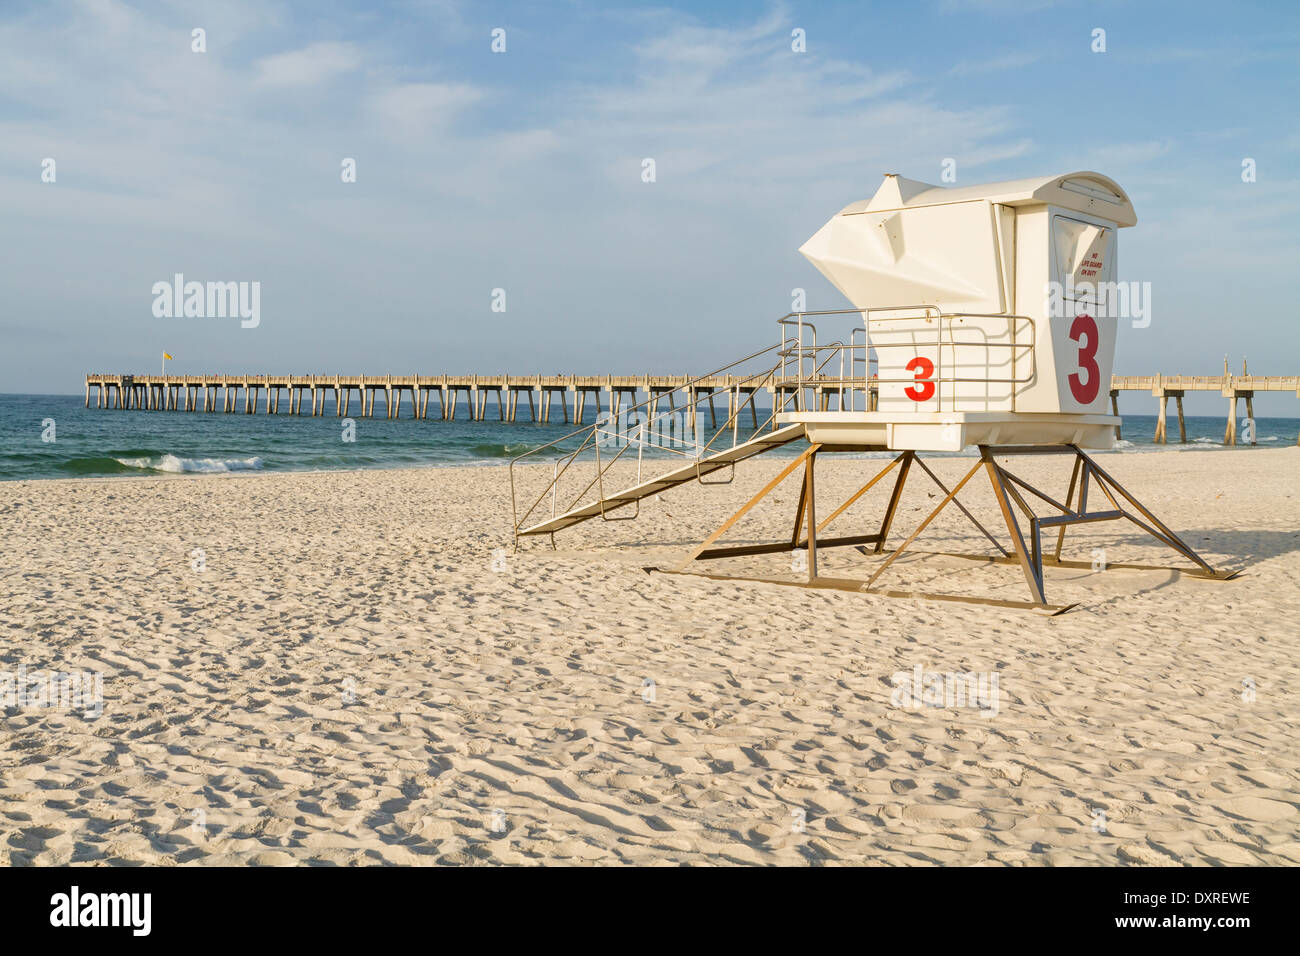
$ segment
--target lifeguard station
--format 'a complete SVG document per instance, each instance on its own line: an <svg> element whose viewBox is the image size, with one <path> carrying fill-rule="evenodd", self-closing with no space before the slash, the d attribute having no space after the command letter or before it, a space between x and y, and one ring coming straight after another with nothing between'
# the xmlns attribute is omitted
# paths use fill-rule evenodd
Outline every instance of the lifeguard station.
<svg viewBox="0 0 1300 956"><path fill-rule="evenodd" d="M1106 290L1115 279L1117 231L1137 223L1130 199L1112 179L1091 171L958 188L938 187L889 174L871 199L850 204L829 220L800 250L853 304L854 309L793 313L779 319L782 341L682 388L698 437L677 451L683 461L649 481L640 481L646 429L660 419L656 396L632 436L610 419L529 452L511 464L515 538L553 533L589 518L622 519L617 510L686 483L714 484L738 462L801 439L808 443L757 495L668 572L697 574L696 561L805 550L807 578L704 575L718 578L1063 611L1045 599L1044 565L1087 569L1092 563L1061 558L1067 529L1075 524L1127 519L1193 563L1185 572L1223 580L1233 574L1214 570L1083 450L1111 448L1120 418L1106 411L1118 320L1104 308ZM881 586L878 581L948 505L957 507L996 549L992 555L958 555L1020 566L1029 589L1027 602ZM893 452L897 455L819 523L814 505L817 457L834 452ZM802 482L791 538L779 542L722 546L716 544L746 513L801 468ZM1047 454L1072 457L1074 467L1063 502L1036 489L996 460ZM893 550L887 549L903 490L914 469L927 475L944 497ZM822 532L877 484L892 475L892 486L876 531L832 538ZM559 452L549 485L521 516L514 465L549 449ZM847 545L873 557L862 579L818 575L817 550ZM988 529L957 497L982 472L991 484L1006 537ZM720 381L736 388L726 423L706 443L695 414L706 388L710 400ZM921 452L958 452L973 445L980 456L950 490L920 457ZM597 473L565 508L559 507L559 487L575 461L592 456ZM619 492L607 493L604 482L614 463L636 450L637 481ZM852 315L856 322L847 339L818 344L815 318ZM754 396L772 395L772 412L760 426ZM739 422L747 404L755 427L742 441ZM731 375L773 355L776 365ZM550 517L537 516L549 498Z"/></svg>

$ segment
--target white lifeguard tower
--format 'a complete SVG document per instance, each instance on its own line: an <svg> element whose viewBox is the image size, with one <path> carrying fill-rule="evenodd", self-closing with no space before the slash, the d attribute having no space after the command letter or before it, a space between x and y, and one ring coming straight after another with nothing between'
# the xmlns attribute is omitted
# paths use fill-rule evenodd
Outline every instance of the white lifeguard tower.
<svg viewBox="0 0 1300 956"><path fill-rule="evenodd" d="M1110 449L1121 419L1106 412L1118 321L1113 311L1118 230L1137 223L1131 201L1115 181L1092 171L1062 175L947 189L889 174L871 199L850 204L829 220L800 250L855 307L782 316L782 342L685 386L688 408L725 383L737 390L726 425L707 442L697 438L679 467L610 495L603 488L610 465L630 449L644 450L638 436L602 463L601 450L616 431L607 422L593 425L577 451L560 456L552 482L521 518L515 501L515 538L553 532L598 515L611 521L610 512L688 482L698 481L775 447L804 439L808 447L676 567L671 573L695 573L694 561L806 550L807 578L712 575L708 577L1044 609L1057 614L1071 606L1046 603L1043 566L1090 567L1090 562L1060 558L1069 525L1126 518L1194 563L1187 573L1224 580L1236 573L1215 571L1082 450ZM1030 592L1029 602L877 587L880 577L949 504L955 504L999 553L956 556L1020 565ZM738 520L802 466L804 477L791 538L778 543L719 547L715 544ZM820 453L896 451L897 455L819 524L815 512L815 463ZM915 464L945 496L897 548L885 550L906 481ZM1063 503L1030 486L996 459L1059 453L1075 460ZM823 530L892 471L896 477L878 531L818 540ZM989 480L1009 539L1009 549L956 498L981 470ZM883 558L864 580L818 575L817 550L840 545ZM959 452L975 445L979 459L950 490L918 456L919 452ZM595 453L597 476L561 514L556 501L561 476L589 448ZM772 415L750 436L740 441L739 414L761 389L773 395ZM818 344L814 319L835 315L858 320L846 340ZM773 351L780 363L742 379L720 374ZM537 522L532 515L549 494L552 517ZM1044 554L1042 532L1057 531L1053 553ZM1043 516L1029 506L1027 493L1052 510ZM641 426L656 419L658 397Z"/></svg>
<svg viewBox="0 0 1300 956"><path fill-rule="evenodd" d="M1072 174L960 188L940 188L889 174L872 199L846 206L799 250L864 314L867 345L878 360L878 402L875 413L864 416L851 411L802 413L778 417L778 421L804 421L812 441L854 442L901 450L952 451L979 444L1069 444L1110 449L1119 418L1105 415L1118 320L1097 315L1097 289L1114 280L1117 230L1137 222L1128 198L1114 181L1093 172Z"/></svg>

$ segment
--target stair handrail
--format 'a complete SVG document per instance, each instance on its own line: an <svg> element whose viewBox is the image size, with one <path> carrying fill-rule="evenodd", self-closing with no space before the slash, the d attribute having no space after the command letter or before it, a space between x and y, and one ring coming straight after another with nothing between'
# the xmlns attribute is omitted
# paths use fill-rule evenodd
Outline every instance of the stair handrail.
<svg viewBox="0 0 1300 956"><path fill-rule="evenodd" d="M817 329L808 317L835 315L865 315L865 309L838 309L790 311L776 320L781 327L782 341L689 380L657 396L653 392L643 401L621 410L630 413L653 407L665 396L692 389L697 383L776 350L779 361L775 366L745 376L748 392L744 400L736 403L729 418L703 446L697 439L691 443L693 454L663 445L655 446L676 455L696 458L697 478L702 481L699 465L721 435L731 429L733 448L738 444L739 416L746 405L753 404L758 391L771 386L778 371L783 383L788 377L787 368L791 357L795 359L796 405L802 407L803 362L807 356L812 380L816 381L822 370L844 345L840 342L833 343L826 358L818 364ZM596 441L607 421L599 417L596 422L529 449L512 459L509 465L513 525L517 543L519 530L549 494L554 511L558 485L574 461ZM515 465L581 435L585 436L578 448L557 458L552 478L535 502L520 517ZM786 405L779 384L775 389L772 413L755 429L756 436L770 424L775 428L775 417ZM603 476L613 461L602 468L598 461L596 479L579 493L578 501L596 484L601 485L603 501ZM626 448L634 442L638 445L638 466L645 443L645 430L643 426L635 439L629 439ZM675 406L670 410L648 417L642 426L651 424L678 412ZM803 344L805 325L812 337L811 355ZM698 405L707 395L697 395L693 404ZM793 325L796 330L794 336L788 336L787 329ZM682 409L689 408L692 403L687 402ZM862 387L869 387L865 379ZM841 380L843 360L841 353Z"/></svg>
<svg viewBox="0 0 1300 956"><path fill-rule="evenodd" d="M551 441L527 450L511 460L508 471L511 490L513 527L517 537L518 530L559 482L567 470L580 454L587 449L603 423L599 420L595 423L574 430ZM517 489L515 477L515 466L525 459L538 454L579 435L586 436L577 449L557 459L557 464L562 462L548 485L521 518L518 511ZM698 376L674 388L672 392L688 388L700 382L780 348L780 343L776 343L711 371ZM644 401L628 407L627 412L636 411L652 404L655 400L653 394ZM745 379L757 378L765 373L757 372Z"/></svg>

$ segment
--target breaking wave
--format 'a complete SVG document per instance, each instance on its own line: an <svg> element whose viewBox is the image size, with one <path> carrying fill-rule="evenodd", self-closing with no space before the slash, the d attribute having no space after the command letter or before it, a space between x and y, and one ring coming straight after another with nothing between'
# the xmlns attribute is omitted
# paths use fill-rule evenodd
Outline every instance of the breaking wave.
<svg viewBox="0 0 1300 956"><path fill-rule="evenodd" d="M169 454L160 455L162 456L113 459L121 465L130 468L168 473L224 473L236 471L259 470L263 468L263 462L260 457L238 458L184 458Z"/></svg>

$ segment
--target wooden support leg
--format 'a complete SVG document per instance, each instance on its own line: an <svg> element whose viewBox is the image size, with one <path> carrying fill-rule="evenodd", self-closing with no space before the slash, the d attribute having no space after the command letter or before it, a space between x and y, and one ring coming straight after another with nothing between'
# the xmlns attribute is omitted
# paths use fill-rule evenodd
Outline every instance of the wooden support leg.
<svg viewBox="0 0 1300 956"><path fill-rule="evenodd" d="M903 454L900 470L884 516L879 531L879 538L874 547L876 553L882 552L896 513L897 508L915 452L908 451Z"/></svg>
<svg viewBox="0 0 1300 956"><path fill-rule="evenodd" d="M1187 439L1183 406L1183 397L1181 393L1175 397L1179 427L1180 443L1186 443Z"/></svg>
<svg viewBox="0 0 1300 956"><path fill-rule="evenodd" d="M795 521L790 543L791 550L797 549L802 532L802 527L806 514L806 503L808 491L808 486L805 474L805 481L801 484L799 497L795 512ZM805 471L807 464L805 462Z"/></svg>
<svg viewBox="0 0 1300 956"><path fill-rule="evenodd" d="M1030 556L1014 512L1009 501L1006 487L1000 470L989 453L985 451L981 457L993 486L994 493L1011 538L1012 545L1024 573L1033 602L1039 605L1046 605L1043 589L1041 566L1041 550L1037 547L1036 528L1035 537L1034 559Z"/></svg>
<svg viewBox="0 0 1300 956"><path fill-rule="evenodd" d="M807 553L808 581L812 583L817 579L817 553L816 530L815 491L815 471L816 451L814 450L808 457L805 467L805 476L803 494L805 500L807 524L808 528Z"/></svg>
<svg viewBox="0 0 1300 956"><path fill-rule="evenodd" d="M1082 458L1076 455L1065 503L1067 507L1074 507L1073 500L1081 469L1084 465ZM1067 528L1065 524L1059 528L1057 542L1054 553L1054 557L1059 563Z"/></svg>

